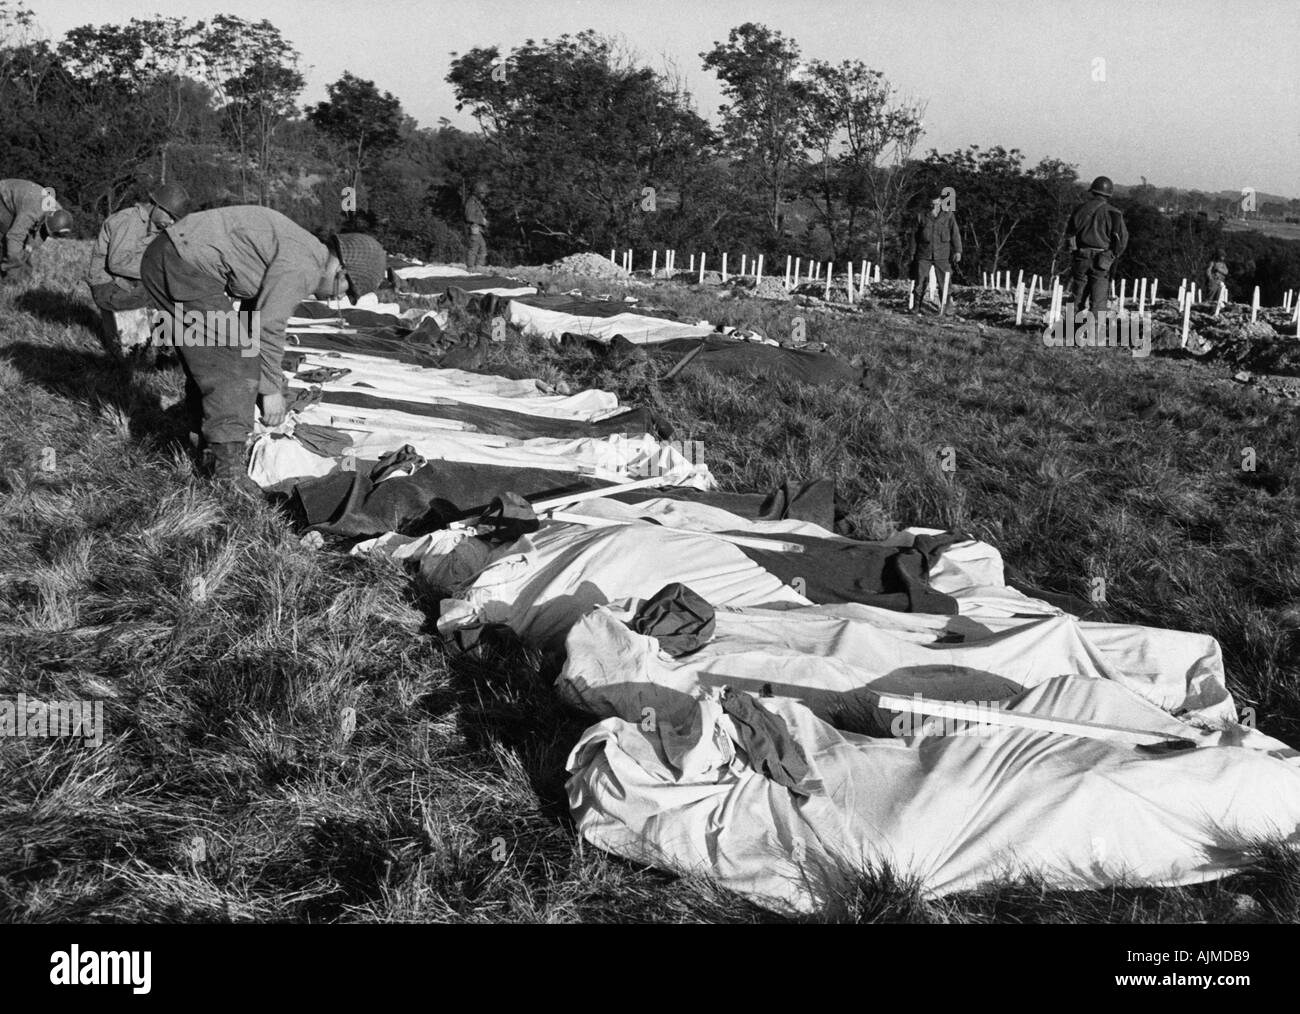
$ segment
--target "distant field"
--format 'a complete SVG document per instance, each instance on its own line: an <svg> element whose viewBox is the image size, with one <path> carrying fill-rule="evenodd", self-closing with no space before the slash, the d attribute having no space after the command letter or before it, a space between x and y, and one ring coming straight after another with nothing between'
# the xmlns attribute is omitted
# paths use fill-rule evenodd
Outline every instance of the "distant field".
<svg viewBox="0 0 1300 1014"><path fill-rule="evenodd" d="M1224 227L1226 232L1244 232L1253 231L1268 236L1291 240L1300 241L1300 224L1274 221L1227 220Z"/></svg>

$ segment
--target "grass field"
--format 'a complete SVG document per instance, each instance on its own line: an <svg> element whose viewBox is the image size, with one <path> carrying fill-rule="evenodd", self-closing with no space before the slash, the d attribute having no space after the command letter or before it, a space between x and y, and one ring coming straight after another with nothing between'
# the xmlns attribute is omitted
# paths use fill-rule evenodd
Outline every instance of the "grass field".
<svg viewBox="0 0 1300 1014"><path fill-rule="evenodd" d="M1225 231L1234 232L1255 231L1267 236L1283 239L1300 241L1300 224L1265 220L1238 220L1230 219L1225 222Z"/></svg>
<svg viewBox="0 0 1300 1014"><path fill-rule="evenodd" d="M433 597L390 563L305 548L273 509L195 479L171 403L182 392L178 367L131 371L100 351L87 292L76 281L89 244L51 243L31 280L0 294L0 697L104 698L107 734L100 748L21 738L0 743L0 918L11 920L771 922L775 917L707 884L636 867L579 843L568 820L563 761L587 720L562 708L550 688L556 661L530 652L451 657L432 633ZM785 477L834 477L856 534L876 537L908 523L963 529L1001 549L1012 580L1086 599L1096 576L1105 579L1105 619L1208 632L1222 641L1233 693L1265 732L1300 743L1300 423L1293 408L1224 381L1223 370L1108 349L1045 349L1032 331L870 312L852 317L662 285L652 301L688 314L785 334L795 314L806 316L808 337L865 359L875 381L868 391L813 389L790 382L727 381L689 373L665 386L644 361L616 370L589 354L516 338L497 354L545 379L606 388L663 412L684 438L703 441L707 462L726 487L764 489ZM864 872L860 890L829 918L861 922L1295 921L1300 915L1300 856L1262 842L1260 871L1193 888L1062 894L1023 882L932 902L885 872ZM1254 448L1257 471L1242 471L1243 449Z"/></svg>

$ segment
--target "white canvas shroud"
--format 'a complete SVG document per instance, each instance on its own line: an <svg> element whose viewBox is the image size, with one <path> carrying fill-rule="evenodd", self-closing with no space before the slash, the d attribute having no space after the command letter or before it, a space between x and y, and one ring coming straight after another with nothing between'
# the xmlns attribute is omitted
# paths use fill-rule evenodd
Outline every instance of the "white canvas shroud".
<svg viewBox="0 0 1300 1014"><path fill-rule="evenodd" d="M975 541L947 548L931 574L932 586L956 597L962 613L956 617L898 613L857 604L815 606L704 530L816 532L802 522L749 523L715 508L664 500L632 506L606 502L584 506L607 517L647 516L698 532L630 525L593 529L557 524L494 552L445 607L441 629L479 621L507 622L530 641L567 634L565 664L556 689L572 704L605 718L588 730L569 758L569 802L581 835L601 848L667 869L705 874L771 908L801 912L825 910L870 863L887 862L937 896L1028 871L1054 888L1193 883L1248 866L1252 838L1300 839L1300 776L1292 749L1237 724L1218 643L1206 635L1080 620L1004 586L998 551ZM960 700L981 700L993 676L1022 688L999 705L1042 715L1178 735L1204 744L1194 751L1154 757L1127 746L1051 732L995 728L976 736L872 738L838 730L825 720L853 689L867 687ZM765 683L826 790L804 801L749 767L712 698L724 684L757 692ZM638 603L675 579L696 590L718 608L716 636L700 651L674 661L623 623ZM960 643L938 644L940 635L962 632ZM646 707L655 708L656 726L643 728ZM901 542L927 530L913 529L894 537Z"/></svg>
<svg viewBox="0 0 1300 1014"><path fill-rule="evenodd" d="M824 910L853 889L865 869L886 862L933 897L1030 872L1052 888L1098 888L1121 884L1186 884L1223 875L1250 863L1249 843L1258 838L1300 839L1300 781L1295 750L1236 724L1217 642L1203 635L1078 620L1006 586L998 551L975 540L945 548L930 574L930 586L957 599L957 617L895 613L855 604L816 606L711 531L836 536L801 521L752 522L716 508L662 498L635 505L593 500L570 511L620 523L600 528L553 522L511 545L492 549L461 531L417 540L381 537L366 549L418 559L421 573L455 589L438 624L444 634L472 622L506 622L532 642L567 638L568 659L556 688L573 704L605 717L585 733L568 760L570 804L580 835L608 851L674 871L703 873L773 909L808 913ZM1145 755L1131 746L1036 730L985 727L978 736L872 738L838 730L825 720L852 691L871 686L961 700L978 700L993 676L1023 689L999 702L1012 710L1193 737L1202 748L1163 756ZM426 456L571 469L602 457L590 441L517 441L439 429L427 419L381 409L371 412L376 452L411 442ZM529 382L419 375L397 364L346 357L379 397L441 397L575 419L613 408L590 391L560 405ZM751 768L715 698L723 684L752 689L772 684L767 706L780 715L809 758L817 792L803 800ZM637 602L675 580L686 584L718 608L716 637L698 653L674 661L621 622ZM263 438L254 453L254 477L312 473L309 460L275 460L293 450L332 467L292 441ZM313 422L353 410L315 406L303 418ZM929 529L908 529L889 541L904 545ZM936 644L944 633L962 633L961 643ZM658 722L646 728L644 708L655 707ZM333 355L319 365L345 365Z"/></svg>
<svg viewBox="0 0 1300 1014"><path fill-rule="evenodd" d="M593 606L632 597L647 598L669 583L680 581L716 607L811 605L810 600L756 563L738 547L703 533L726 530L755 535L811 534L834 540L840 537L815 525L798 521L751 521L714 507L664 499L633 505L597 500L578 510L629 523L599 529L551 522L539 531L494 551L482 573L444 602L438 627L445 635L457 627L481 622L506 623L527 639L543 642L560 639ZM993 547L972 540L947 549L931 577L931 586L954 597L962 614L997 617L1018 613L1058 615L1056 607L1027 597L1003 584L1001 558ZM888 542L909 546L914 536L935 531L916 527L899 533ZM660 524L633 523L639 518L652 518Z"/></svg>
<svg viewBox="0 0 1300 1014"><path fill-rule="evenodd" d="M508 306L509 321L526 336L540 336L557 342L564 333L579 334L607 342L620 334L633 344L651 344L683 338L701 338L716 334L716 329L711 325L692 325L630 312L607 317L582 316L528 305L513 299Z"/></svg>
<svg viewBox="0 0 1300 1014"><path fill-rule="evenodd" d="M1026 729L998 728L980 736L873 738L838 731L790 698L768 698L764 704L782 717L807 756L819 790L804 800L749 766L737 748L734 730L714 700L701 701L686 728L609 718L588 729L569 756L568 800L580 834L593 844L627 858L683 873L704 874L776 911L821 912L852 893L866 871L886 864L931 897L977 887L1005 876L1035 875L1049 889L1186 884L1214 878L1250 864L1250 840L1261 837L1300 841L1300 776L1292 752L1255 732L1238 733L1257 748L1212 746L1158 757L1144 755L1130 746ZM1014 699L1015 710L1198 736L1207 744L1219 743L1231 732L1196 732L1112 680L1055 676Z"/></svg>
<svg viewBox="0 0 1300 1014"><path fill-rule="evenodd" d="M658 473L667 485L679 484L706 491L717 486L706 464L690 460L679 450L648 435L628 436L524 439L469 430L456 421L404 411L398 402L407 401L431 405L444 402L576 422L594 422L621 411L617 395L594 388L569 395L547 394L536 379L518 380L460 370L425 367L357 353L332 353L312 347L308 338L301 368L332 367L349 370L343 377L317 385L327 392L356 392L394 403L393 407L355 407L319 402L292 413L294 423L318 424L342 431L353 439L347 457L375 460L409 443L423 458L580 473L617 483ZM326 475L339 469L342 458L316 455L294 439L278 439L261 427L250 456L249 476L265 490L283 490L299 479Z"/></svg>

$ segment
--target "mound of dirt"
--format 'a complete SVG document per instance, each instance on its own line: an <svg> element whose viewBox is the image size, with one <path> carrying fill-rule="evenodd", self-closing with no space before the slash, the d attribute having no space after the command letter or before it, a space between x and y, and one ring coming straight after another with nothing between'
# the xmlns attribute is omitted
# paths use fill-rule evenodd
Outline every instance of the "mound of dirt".
<svg viewBox="0 0 1300 1014"><path fill-rule="evenodd" d="M567 256L546 266L552 272L572 274L583 277L610 279L624 279L629 277L629 273L624 269L607 258L593 252L587 252Z"/></svg>
<svg viewBox="0 0 1300 1014"><path fill-rule="evenodd" d="M1279 333L1270 325L1261 320L1253 324L1249 322L1219 326L1210 325L1202 328L1203 337L1207 340L1215 357L1256 372L1272 374L1300 375L1300 342L1294 337Z"/></svg>
<svg viewBox="0 0 1300 1014"><path fill-rule="evenodd" d="M784 283L781 279L772 277L765 277L755 286L751 283L742 290L744 294L752 297L782 301L789 301L793 298L785 288Z"/></svg>

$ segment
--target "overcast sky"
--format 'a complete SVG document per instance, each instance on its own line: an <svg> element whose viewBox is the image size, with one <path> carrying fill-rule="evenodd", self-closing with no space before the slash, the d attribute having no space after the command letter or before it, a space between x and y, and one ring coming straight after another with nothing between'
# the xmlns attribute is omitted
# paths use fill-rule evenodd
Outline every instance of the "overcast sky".
<svg viewBox="0 0 1300 1014"><path fill-rule="evenodd" d="M326 85L348 70L399 96L407 113L429 127L445 116L458 126L471 127L445 81L452 53L495 44L504 52L530 38L541 40L589 28L622 36L643 61L660 69L669 61L683 73L701 113L715 121L721 93L698 56L746 20L763 23L797 40L804 58L859 59L884 73L901 93L929 101L920 150L1002 145L1022 149L1031 163L1048 154L1076 164L1085 179L1104 172L1122 183L1150 183L1212 191L1248 187L1292 197L1300 196L1300 6L1296 0L893 0L457 0L94 0L26 0L48 36L56 37L76 25L122 21L156 14L205 19L218 11L273 22L300 52L308 84L303 103L324 99Z"/></svg>

